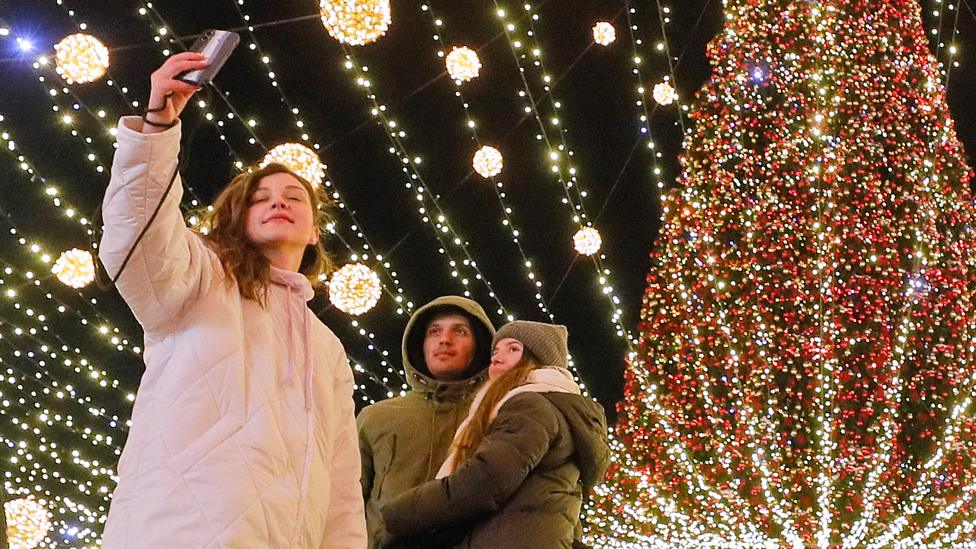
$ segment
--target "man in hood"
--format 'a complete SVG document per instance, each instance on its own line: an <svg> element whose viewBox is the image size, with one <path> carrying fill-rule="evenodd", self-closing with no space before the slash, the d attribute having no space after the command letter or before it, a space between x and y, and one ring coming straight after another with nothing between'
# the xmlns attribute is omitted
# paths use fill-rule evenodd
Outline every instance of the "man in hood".
<svg viewBox="0 0 976 549"><path fill-rule="evenodd" d="M379 547L386 530L380 510L383 504L405 491L433 478L446 457L456 429L466 415L471 397L486 378L491 354L491 343L495 330L483 309L474 301L458 296L442 296L419 308L408 321L402 340L402 359L410 390L406 395L379 402L362 410L357 419L362 463L362 486L366 508L369 548Z"/></svg>

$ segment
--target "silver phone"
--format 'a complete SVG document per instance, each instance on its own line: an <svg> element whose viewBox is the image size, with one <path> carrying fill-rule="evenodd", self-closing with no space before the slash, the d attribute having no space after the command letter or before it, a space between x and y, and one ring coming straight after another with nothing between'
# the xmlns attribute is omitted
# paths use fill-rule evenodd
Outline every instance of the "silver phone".
<svg viewBox="0 0 976 549"><path fill-rule="evenodd" d="M212 29L208 29L201 34L189 50L203 54L210 66L199 70L188 71L177 76L178 80L200 87L209 84L227 60L239 42L240 38L238 34L234 32Z"/></svg>

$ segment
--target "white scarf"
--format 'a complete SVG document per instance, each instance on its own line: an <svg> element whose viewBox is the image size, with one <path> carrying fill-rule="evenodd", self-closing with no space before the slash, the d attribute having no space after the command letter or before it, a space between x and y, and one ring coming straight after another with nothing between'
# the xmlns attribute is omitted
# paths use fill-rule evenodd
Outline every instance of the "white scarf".
<svg viewBox="0 0 976 549"><path fill-rule="evenodd" d="M529 374L525 383L512 389L503 396L490 412L489 417L489 425L496 417L501 406L514 396L518 394L527 392L548 393L554 392L561 393L581 394L581 390L570 372L565 368L553 366L548 366L532 370ZM459 436L471 421L493 381L489 380L476 394L469 408L469 413L459 426L454 436L449 453L439 470L435 478L440 479L448 476L454 472L455 468L454 464Z"/></svg>

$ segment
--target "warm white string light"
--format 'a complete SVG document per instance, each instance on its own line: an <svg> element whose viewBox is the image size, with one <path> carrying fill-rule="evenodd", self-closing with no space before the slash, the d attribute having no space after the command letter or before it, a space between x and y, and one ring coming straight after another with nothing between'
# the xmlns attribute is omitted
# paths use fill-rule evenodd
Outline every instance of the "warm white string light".
<svg viewBox="0 0 976 549"><path fill-rule="evenodd" d="M300 115L301 111L286 95L284 89L280 86L272 69L273 60L265 53L253 32L253 27L249 27L247 38L250 42L246 47L255 53L262 66L268 68L268 80L278 92L297 128L302 131L302 141L310 142L309 125ZM345 205L343 198L337 187L333 185L327 174L327 168L323 166L325 172L324 185L338 209L350 217L351 223L348 227L360 241L358 253L338 232L334 233L347 248L350 253L356 255L351 261L360 261L359 253L364 255L363 259L367 261L372 254L373 247L364 233L353 211ZM376 254L376 264L394 285L391 291L384 282L384 289L397 305L395 311L399 316L412 312L415 306L413 301L407 297L396 272L391 265L381 254ZM246 24L250 24L252 18L245 11L245 0L238 0L234 5L241 18ZM318 142L312 142L312 149L317 150L321 148ZM383 359L384 367L388 366Z"/></svg>
<svg viewBox="0 0 976 549"><path fill-rule="evenodd" d="M448 263L451 269L450 275L462 285L465 297L473 297L470 287L471 278L481 282L486 288L488 295L497 305L500 312L505 310L491 285L468 250L468 244L453 228L435 196L429 192L428 187L418 168L422 162L422 158L407 151L402 140L407 136L406 132L388 111L387 105L381 103L372 89L372 82L368 75L368 67L357 62L350 50L345 48L346 60L343 66L355 75L355 83L364 90L365 96L372 104L371 114L385 131L391 145L387 152L396 157L401 164L401 169L406 179L404 185L406 189L417 197L417 208L422 220L434 228L435 237L442 246L437 251L448 258ZM457 261L448 250L453 249L463 255L464 259ZM462 266L472 274L468 276L461 273Z"/></svg>
<svg viewBox="0 0 976 549"><path fill-rule="evenodd" d="M523 50L523 41L513 37L519 26L508 19L510 13L495 0L496 15L510 44L510 49L516 64L523 87L518 95L525 100L524 111L535 118L539 129L536 138L547 146L550 163L550 170L563 187L564 195L562 202L571 209L574 223L581 229L593 226L587 217L583 201L588 195L579 183L577 169L571 162L576 153L568 146L565 134L566 130L558 115L561 104L551 91L552 77L545 69L542 52L533 24L540 18L529 1L522 6L524 10L531 14L528 18L528 27L525 31L526 41L531 42L531 65L538 68L541 78L541 85L544 96L553 113L548 122L558 137L558 144L552 139L526 76L524 59L528 56ZM612 274L604 264L605 254L591 256L598 281L611 309L610 321L618 337L624 339L630 347L637 342L634 336L622 323L623 311L620 298L610 281ZM562 165L563 158L568 159L568 165Z"/></svg>
<svg viewBox="0 0 976 549"><path fill-rule="evenodd" d="M507 228L514 244L519 251L522 266L528 280L534 287L534 295L538 307L542 313L548 316L551 321L555 321L542 294L543 283L534 269L534 262L527 255L524 250L520 239L521 233L513 219L514 208L508 200L504 182L499 178L490 175L494 184L493 189L501 207L502 226ZM455 94L464 113L465 126L471 134L474 142L481 149L482 142L479 131L479 125L472 114L472 105L465 96L461 86L455 81ZM428 15L433 28L433 38L440 46L436 51L437 57L443 57L446 45L444 37L444 19L436 14L429 4L422 3L420 9ZM485 173L491 173L491 166L482 166ZM503 160L499 151L499 171L503 166ZM506 318L510 321L514 320L514 315L509 314Z"/></svg>
<svg viewBox="0 0 976 549"><path fill-rule="evenodd" d="M651 130L650 122L652 115L657 109L649 110L643 69L646 65L642 51L645 47L645 40L638 35L640 31L636 23L637 9L631 1L625 12L627 18L632 47L632 61L633 67L630 72L635 75L637 86L637 97L635 101L636 105L639 109L639 132L646 137L646 147L651 153L651 176L659 193L665 189L665 184L662 178L663 171L660 164L663 158L663 153L658 147ZM655 48L658 53L663 53L666 49L660 41L659 48Z"/></svg>

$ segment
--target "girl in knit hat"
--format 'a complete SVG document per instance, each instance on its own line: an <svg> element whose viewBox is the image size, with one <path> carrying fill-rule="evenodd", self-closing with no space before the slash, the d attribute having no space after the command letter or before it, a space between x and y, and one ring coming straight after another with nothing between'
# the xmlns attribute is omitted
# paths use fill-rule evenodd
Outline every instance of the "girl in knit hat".
<svg viewBox="0 0 976 549"><path fill-rule="evenodd" d="M450 451L436 478L395 498L382 509L391 541L387 547L437 546L442 547L504 547L508 548L573 547L581 533L579 516L585 491L601 480L610 461L606 422L602 408L583 394L567 367L567 331L565 326L517 320L500 328L494 338L489 380L474 397L467 418L460 424Z"/></svg>

